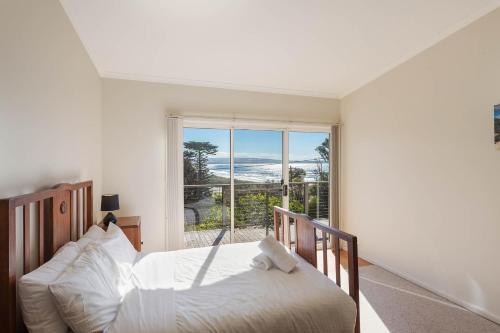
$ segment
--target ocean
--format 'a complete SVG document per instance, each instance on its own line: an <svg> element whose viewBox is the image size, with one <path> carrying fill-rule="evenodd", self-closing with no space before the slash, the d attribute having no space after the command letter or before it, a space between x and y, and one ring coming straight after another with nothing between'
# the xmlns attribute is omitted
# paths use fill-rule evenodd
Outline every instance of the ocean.
<svg viewBox="0 0 500 333"><path fill-rule="evenodd" d="M282 178L282 163L235 163L235 179L253 182L263 182L270 181L279 182ZM292 167L304 169L306 173L304 181L315 181L316 179L314 171L317 170L317 164L314 162L291 162L288 164ZM216 176L227 178L230 178L230 167L229 163L209 163L208 166L212 173ZM328 170L328 163L322 163L323 172Z"/></svg>

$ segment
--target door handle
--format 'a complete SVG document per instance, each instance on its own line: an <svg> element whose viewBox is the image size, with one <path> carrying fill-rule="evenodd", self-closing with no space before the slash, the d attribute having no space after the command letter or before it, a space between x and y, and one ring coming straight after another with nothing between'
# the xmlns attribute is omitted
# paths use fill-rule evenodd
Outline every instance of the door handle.
<svg viewBox="0 0 500 333"><path fill-rule="evenodd" d="M288 185L283 185L283 196L287 196L288 194Z"/></svg>

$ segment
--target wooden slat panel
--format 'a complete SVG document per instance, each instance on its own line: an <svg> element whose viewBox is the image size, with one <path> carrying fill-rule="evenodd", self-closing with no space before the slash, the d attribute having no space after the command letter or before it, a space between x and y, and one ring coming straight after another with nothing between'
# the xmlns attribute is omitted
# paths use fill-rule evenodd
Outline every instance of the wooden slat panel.
<svg viewBox="0 0 500 333"><path fill-rule="evenodd" d="M44 230L45 228L44 235L44 256L43 260L45 261L50 260L51 255L53 246L52 246L54 239L54 221L53 204L54 198L50 198L43 201L44 221Z"/></svg>
<svg viewBox="0 0 500 333"><path fill-rule="evenodd" d="M30 269L30 204L24 205L23 216L23 270L24 274L29 273Z"/></svg>
<svg viewBox="0 0 500 333"><path fill-rule="evenodd" d="M274 213L274 218L275 236L276 240L280 241L279 240L279 222L280 216L279 212L275 210Z"/></svg>
<svg viewBox="0 0 500 333"><path fill-rule="evenodd" d="M93 196L92 185L88 187L87 186L86 199L86 206L85 204L86 212L86 216L87 220L86 225L86 229L90 228L91 225L92 227L93 221Z"/></svg>
<svg viewBox="0 0 500 333"><path fill-rule="evenodd" d="M51 256L61 247L68 242L71 241L71 218L70 213L71 189L64 189L59 192L53 199L52 204L52 215L53 220L52 222L53 228L52 232L53 238L50 245L50 250L48 254Z"/></svg>
<svg viewBox="0 0 500 333"><path fill-rule="evenodd" d="M291 232L291 228L292 220L291 222L289 218L288 220L288 235L287 239L288 243L288 247L291 251L292 245Z"/></svg>
<svg viewBox="0 0 500 333"><path fill-rule="evenodd" d="M316 228L306 220L301 217L295 218L296 232L296 252L303 258L311 264L317 269L316 234Z"/></svg>
<svg viewBox="0 0 500 333"><path fill-rule="evenodd" d="M69 191L70 195L69 196L69 203L70 229L70 239L71 241L75 241L76 236L75 235L75 223L73 223L77 220L73 220L74 209L73 194L74 194L73 191Z"/></svg>
<svg viewBox="0 0 500 333"><path fill-rule="evenodd" d="M85 233L87 229L87 224L88 224L87 220L88 216L86 211L87 209L87 188L83 188L83 233Z"/></svg>
<svg viewBox="0 0 500 333"><path fill-rule="evenodd" d="M79 239L81 235L81 222L82 224L81 217L81 207L80 203L81 199L81 191L79 188L76 192L76 215L77 233L77 239Z"/></svg>
<svg viewBox="0 0 500 333"><path fill-rule="evenodd" d="M45 201L42 200L38 201L38 205L39 227L39 233L38 237L39 243L39 265L43 265L45 257L44 254L45 247L44 236L45 229L44 208L44 202Z"/></svg>
<svg viewBox="0 0 500 333"><path fill-rule="evenodd" d="M357 240L357 237L353 237L352 241L348 243L348 261L349 283L349 295L352 297L356 304L357 310L357 317L355 333L360 333L359 302L359 290L358 267Z"/></svg>
<svg viewBox="0 0 500 333"><path fill-rule="evenodd" d="M17 307L16 290L16 230L15 226L16 212L14 207L9 200L0 200L0 288L0 313L2 313L2 331L10 333L15 333L16 329L16 311Z"/></svg>
<svg viewBox="0 0 500 333"><path fill-rule="evenodd" d="M333 236L332 245L332 249L335 259L335 264L336 282L337 286L341 286L341 275L340 266L341 268L340 259L340 245L339 238L335 236Z"/></svg>
<svg viewBox="0 0 500 333"><path fill-rule="evenodd" d="M325 231L322 231L322 243L323 261L323 271L326 276L328 276L328 272L327 253L327 235Z"/></svg>
<svg viewBox="0 0 500 333"><path fill-rule="evenodd" d="M285 224L286 216L282 215L281 216L281 240L284 244L285 240L285 236L284 235L285 229Z"/></svg>

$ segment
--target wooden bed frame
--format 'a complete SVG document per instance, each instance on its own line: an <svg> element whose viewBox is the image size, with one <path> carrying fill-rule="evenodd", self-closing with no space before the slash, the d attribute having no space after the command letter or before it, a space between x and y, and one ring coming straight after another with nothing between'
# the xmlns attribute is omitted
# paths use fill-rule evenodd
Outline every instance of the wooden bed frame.
<svg viewBox="0 0 500 333"><path fill-rule="evenodd" d="M328 262L327 258L328 244L328 240L330 237L332 251L335 257L335 262L336 284L341 287L340 262L340 239L347 242L349 294L356 304L357 312L355 333L360 333L359 292L359 275L358 268L357 237L319 222L304 214L294 213L288 210L274 206L274 216L275 238L291 249L292 240L290 226L289 219L293 219L296 227L295 252L316 268L317 268L317 230L321 231L323 266L323 273L328 276ZM285 241L285 230L287 230L287 241Z"/></svg>
<svg viewBox="0 0 500 333"><path fill-rule="evenodd" d="M78 239L93 223L93 184L91 180L74 184L60 184L51 189L1 200L0 202L0 311L2 318L3 332L13 333L27 331L23 323L17 302L17 294L16 287L18 275L16 248L18 248L17 240L22 239L22 274L25 274L38 267L51 258L58 248L70 241ZM32 261L31 236L32 220L35 220L38 254L37 258ZM22 219L21 238L16 234L17 211L22 208ZM34 219L31 219L31 211L35 212Z"/></svg>
<svg viewBox="0 0 500 333"><path fill-rule="evenodd" d="M3 331L9 333L26 332L17 301L17 280L20 275L28 273L50 259L59 248L68 242L77 240L93 223L93 185L92 180L73 184L60 184L50 189L1 200L0 201L0 312L2 317ZM349 295L354 299L357 309L357 315L355 332L359 333L359 285L357 247L356 237L318 222L303 214L297 214L275 206L274 211L275 237L279 241L281 229L281 241L285 244L285 228L288 228L288 246L291 246L289 219L293 219L296 226L295 251L308 262L317 268L316 230L322 231L323 260L324 274L328 275L327 256L327 242L329 236L332 242L332 250L335 255L336 282L340 287L340 239L347 242L348 253ZM37 249L31 249L32 233L36 237ZM18 227L21 235L17 235L16 227L18 219L22 226ZM39 252L35 259L32 252ZM22 267L18 266L18 259L22 262ZM16 249L22 249L18 256Z"/></svg>

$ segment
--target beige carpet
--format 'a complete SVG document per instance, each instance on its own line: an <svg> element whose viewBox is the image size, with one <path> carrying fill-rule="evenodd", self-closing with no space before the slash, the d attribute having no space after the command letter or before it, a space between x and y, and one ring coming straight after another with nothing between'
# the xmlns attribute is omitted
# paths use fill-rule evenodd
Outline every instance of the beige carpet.
<svg viewBox="0 0 500 333"><path fill-rule="evenodd" d="M482 332L500 332L500 326L486 319L448 301L430 292L375 265L360 267L361 327L362 332L430 333L465 332L477 333Z"/></svg>
<svg viewBox="0 0 500 333"><path fill-rule="evenodd" d="M441 297L375 265L359 267L360 281L360 298L361 332L368 333L390 332L395 333L492 333L500 332L500 326L453 303ZM334 258L330 251L328 251L329 278L335 279ZM342 268L341 280L343 289L348 293L347 272ZM318 251L318 269L322 271L322 262L321 251Z"/></svg>

